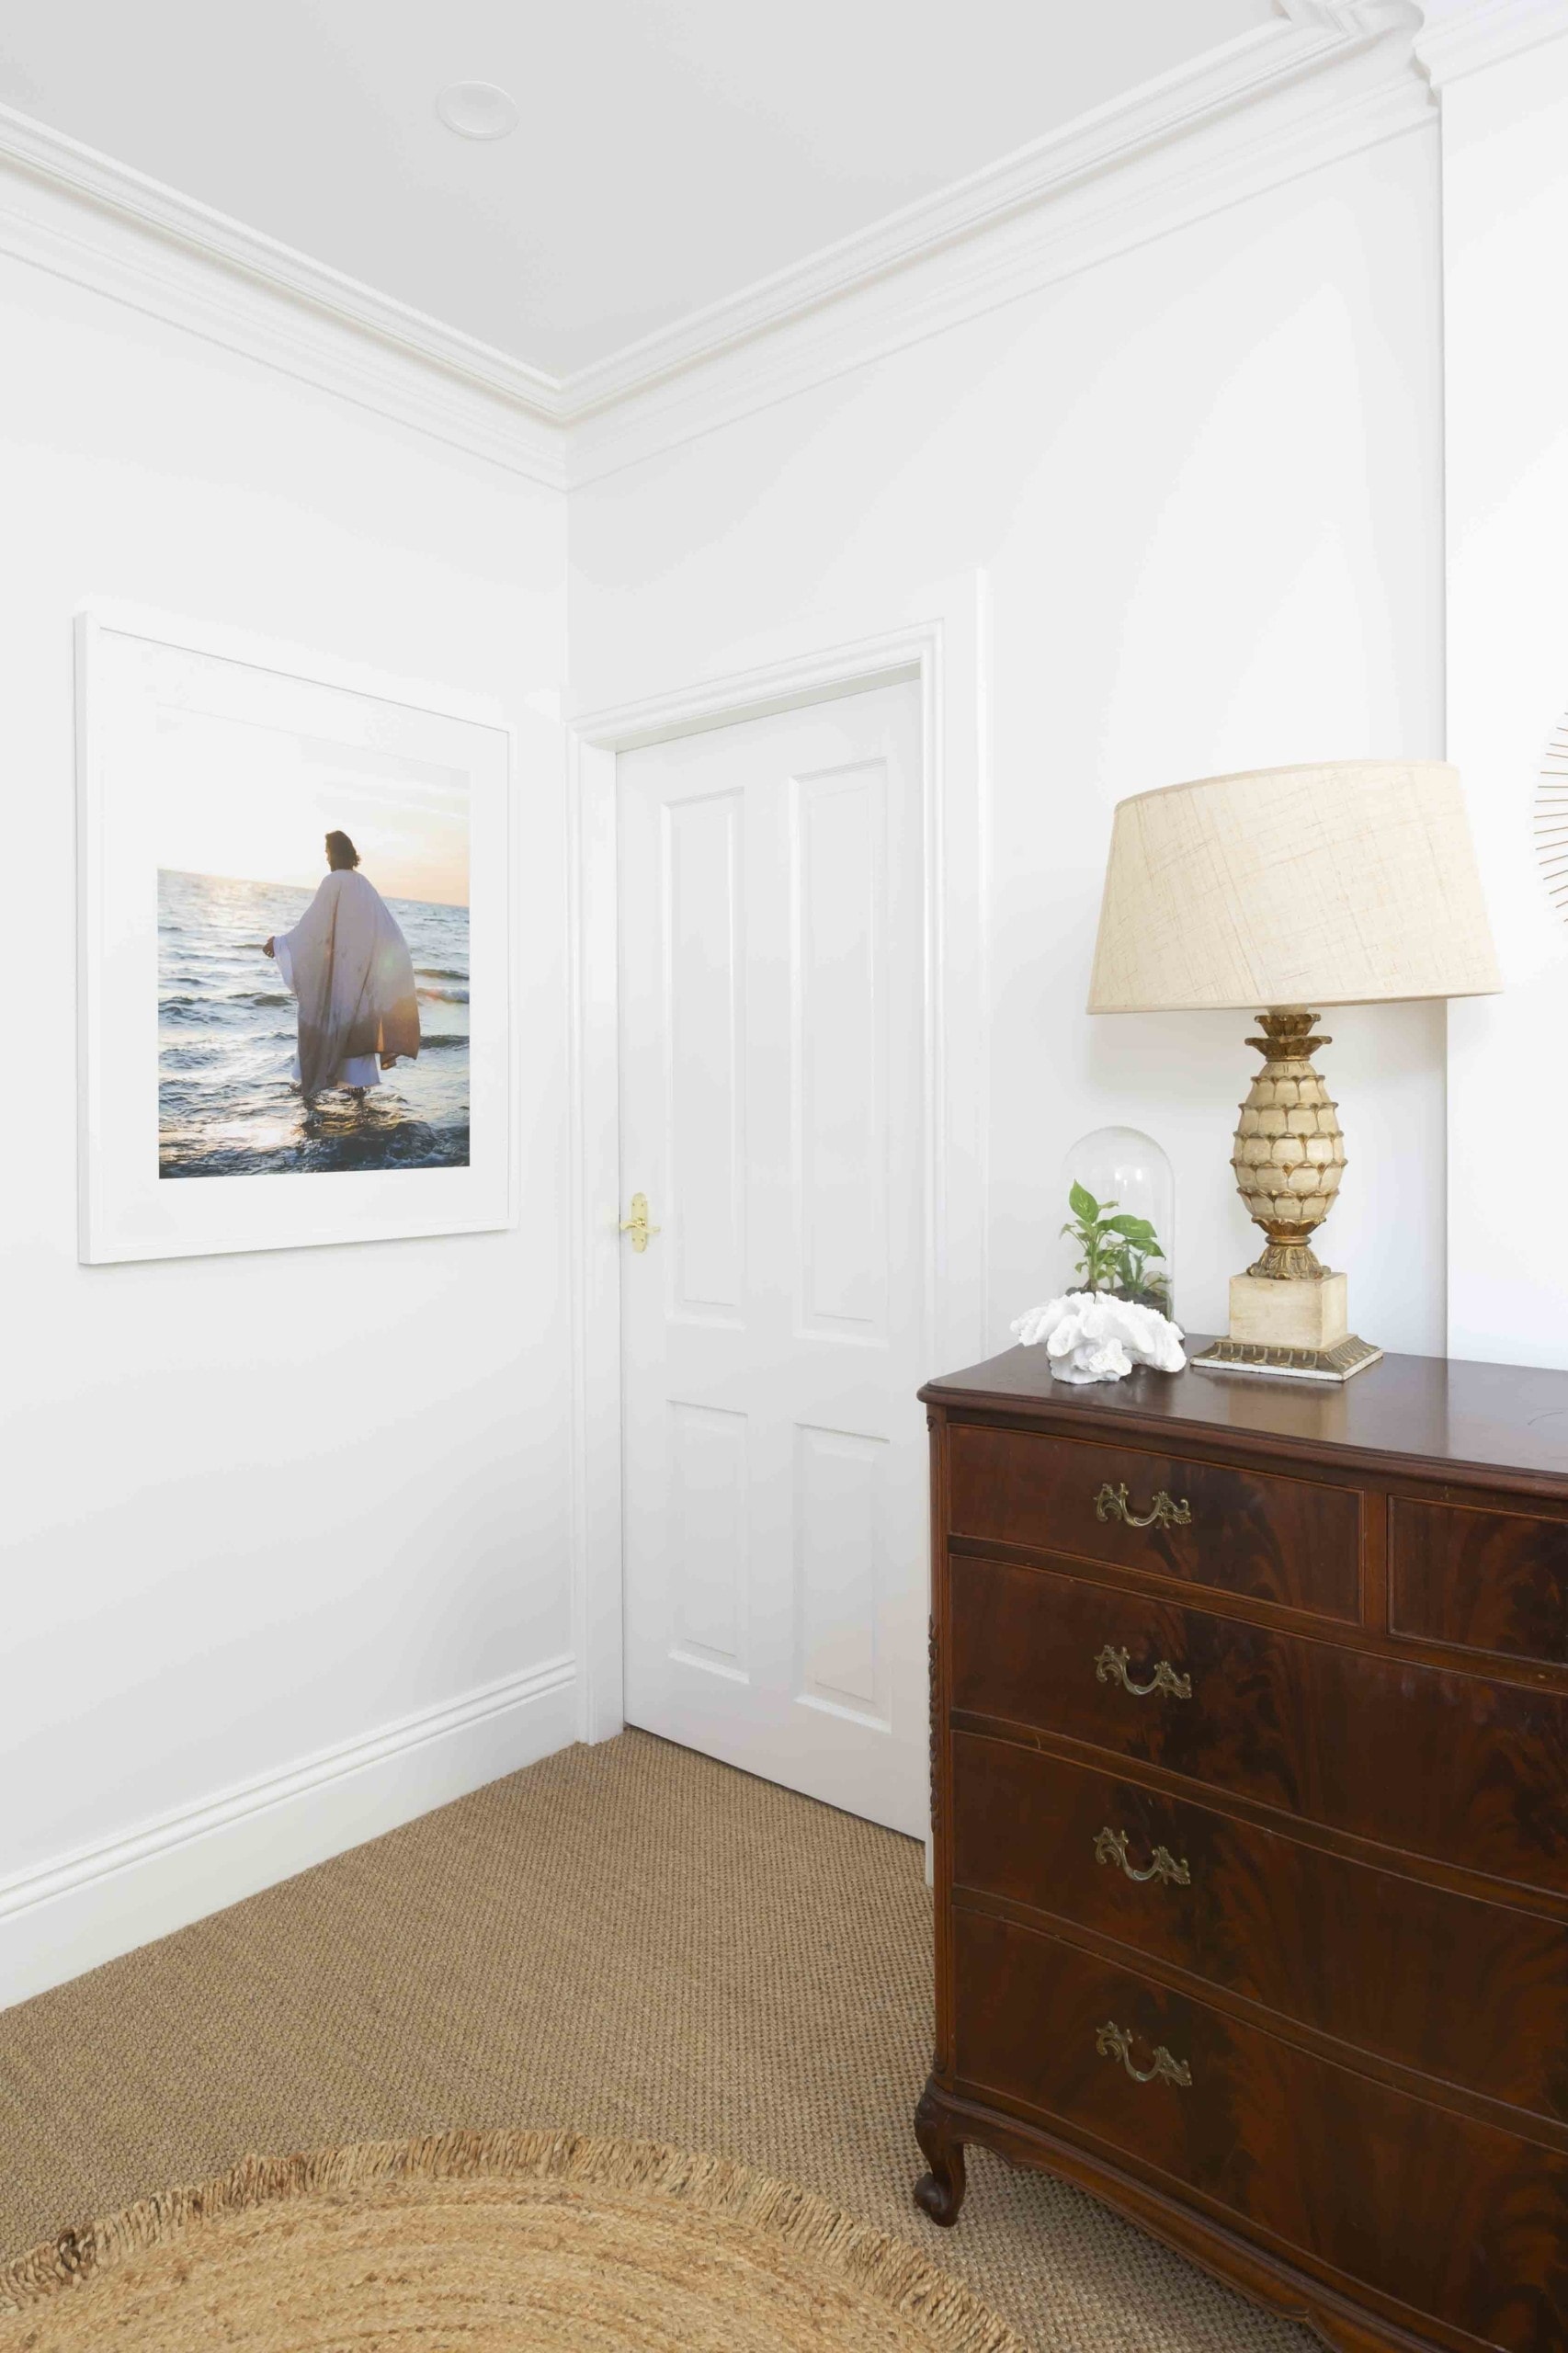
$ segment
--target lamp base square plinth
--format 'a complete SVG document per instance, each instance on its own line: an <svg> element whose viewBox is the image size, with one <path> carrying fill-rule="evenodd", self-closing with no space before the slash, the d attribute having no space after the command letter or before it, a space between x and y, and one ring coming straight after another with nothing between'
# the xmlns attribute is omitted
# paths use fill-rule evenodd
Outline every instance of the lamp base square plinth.
<svg viewBox="0 0 1568 2353"><path fill-rule="evenodd" d="M1383 1353L1348 1331L1347 1279L1343 1272L1324 1271L1312 1279L1289 1279L1244 1274L1231 1279L1229 1334L1190 1360L1199 1369L1342 1382L1378 1360Z"/></svg>
<svg viewBox="0 0 1568 2353"><path fill-rule="evenodd" d="M1242 1274L1230 1281L1228 1336L1233 1341L1278 1349L1322 1352L1333 1348L1349 1334L1347 1279L1343 1272L1324 1271L1309 1280Z"/></svg>
<svg viewBox="0 0 1568 2353"><path fill-rule="evenodd" d="M1280 1346L1228 1337L1217 1340L1189 1361L1194 1369L1336 1382L1344 1382L1380 1360L1384 1351L1351 1334L1324 1347Z"/></svg>

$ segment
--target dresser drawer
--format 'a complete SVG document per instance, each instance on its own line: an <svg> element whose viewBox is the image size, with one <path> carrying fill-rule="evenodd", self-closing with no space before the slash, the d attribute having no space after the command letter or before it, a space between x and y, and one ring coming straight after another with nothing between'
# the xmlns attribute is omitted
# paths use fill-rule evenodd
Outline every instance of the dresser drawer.
<svg viewBox="0 0 1568 2353"><path fill-rule="evenodd" d="M1100 1933L1345 2041L1550 2119L1568 2122L1568 1927L1340 1857L1057 1757L979 1735L953 1736L952 1877L955 1888L1008 1899Z"/></svg>
<svg viewBox="0 0 1568 2353"><path fill-rule="evenodd" d="M1236 1621L1035 1568L953 1554L950 1559L952 1704L957 1711L1044 1729L1386 1844L1525 1885L1568 1893L1568 1699Z"/></svg>
<svg viewBox="0 0 1568 2353"><path fill-rule="evenodd" d="M1197 2191L1289 2247L1416 2312L1440 2311L1452 2325L1506 2353L1563 2353L1568 2347L1568 2160L1492 2127L1415 2099L1090 1958L1059 1940L960 1907L954 1912L955 2072L962 2094L1013 2102Z"/></svg>
<svg viewBox="0 0 1568 2353"><path fill-rule="evenodd" d="M955 1424L949 1437L949 1526L955 1535L1066 1553L1356 1622L1360 1613L1361 1499L1355 1490L1178 1458L977 1425Z"/></svg>
<svg viewBox="0 0 1568 2353"><path fill-rule="evenodd" d="M1568 1665L1568 1518L1533 1515L1515 1507L1477 1507L1394 1498L1391 1506L1392 1624L1397 1631L1476 1652Z"/></svg>

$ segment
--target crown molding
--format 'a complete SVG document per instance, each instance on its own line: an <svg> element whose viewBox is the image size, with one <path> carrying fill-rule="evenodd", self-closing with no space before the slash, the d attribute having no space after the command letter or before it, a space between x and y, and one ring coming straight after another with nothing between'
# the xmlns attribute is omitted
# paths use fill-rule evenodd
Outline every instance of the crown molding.
<svg viewBox="0 0 1568 2353"><path fill-rule="evenodd" d="M1423 26L1415 42L1416 58L1436 90L1471 73L1568 33L1568 0L1426 0Z"/></svg>
<svg viewBox="0 0 1568 2353"><path fill-rule="evenodd" d="M848 300L825 298L765 331L760 326L574 417L570 432L569 486L579 486L876 360L1325 165L1437 120L1433 95L1411 54L1415 11L1403 0L1366 0L1352 12L1375 24L1344 31L1322 20L1347 13L1310 0L1280 0L1293 15L1245 45L1267 70L1230 103L1165 134L1153 131L1095 169L1081 170L1055 194L846 290Z"/></svg>
<svg viewBox="0 0 1568 2353"><path fill-rule="evenodd" d="M1265 26L1125 95L927 198L884 217L866 229L571 374L563 382L568 414L574 422L722 352L868 286L905 267L1064 196L1262 98L1286 80L1363 46L1377 36L1305 21ZM1315 10L1315 0L1290 0L1290 6Z"/></svg>
<svg viewBox="0 0 1568 2353"><path fill-rule="evenodd" d="M142 225L32 176L0 171L0 252L112 300L549 487L565 487L565 449L561 427L436 363L391 347L359 323L281 296L277 289L188 246L149 234Z"/></svg>
<svg viewBox="0 0 1568 2353"><path fill-rule="evenodd" d="M0 157L21 200L0 199L0 248L555 487L598 474L934 333L1413 125L1432 101L1413 60L1414 0L1276 0L1278 19L1134 90L962 181L586 368L555 378L373 290L9 108L0 107ZM1528 14L1538 0L1457 0L1471 15Z"/></svg>
<svg viewBox="0 0 1568 2353"><path fill-rule="evenodd" d="M562 414L561 381L237 221L13 108L0 106L0 160L53 184L328 316L336 317L391 346L435 365L520 408L557 421Z"/></svg>
<svg viewBox="0 0 1568 2353"><path fill-rule="evenodd" d="M1422 10L1416 0L1274 0L1281 16L1303 29L1323 31L1346 40L1376 39L1388 32L1416 32L1422 21Z"/></svg>

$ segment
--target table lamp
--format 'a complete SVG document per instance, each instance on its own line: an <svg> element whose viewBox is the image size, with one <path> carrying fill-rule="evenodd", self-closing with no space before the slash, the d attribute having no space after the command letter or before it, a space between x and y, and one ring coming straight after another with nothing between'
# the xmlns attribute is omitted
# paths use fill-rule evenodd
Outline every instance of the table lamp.
<svg viewBox="0 0 1568 2353"><path fill-rule="evenodd" d="M1267 1241L1261 1256L1230 1284L1230 1334L1191 1359L1200 1368L1345 1381L1383 1353L1349 1331L1346 1276L1324 1269L1310 1246L1338 1190L1346 1157L1336 1111L1312 1057L1332 1040L1312 1034L1321 1008L1337 1005L1495 993L1501 984L1457 770L1443 763L1358 761L1244 772L1179 784L1119 801L1115 815L1087 1009L1093 1013L1257 1008L1262 1036L1248 1040L1265 1058L1242 1108L1231 1158L1239 1192Z"/></svg>

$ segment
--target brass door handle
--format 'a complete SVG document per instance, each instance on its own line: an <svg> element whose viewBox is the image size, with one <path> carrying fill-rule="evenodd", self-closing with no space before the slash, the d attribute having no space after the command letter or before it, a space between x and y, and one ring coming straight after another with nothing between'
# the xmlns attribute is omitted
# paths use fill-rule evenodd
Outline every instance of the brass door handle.
<svg viewBox="0 0 1568 2353"><path fill-rule="evenodd" d="M1096 1861L1102 1864L1114 1859L1129 1881L1141 1883L1157 1880L1173 1885L1188 1886L1191 1882L1190 1868L1186 1861L1176 1859L1163 1844L1154 1846L1151 1865L1145 1869L1133 1868L1130 1859L1128 1834L1106 1825L1096 1836L1094 1850Z"/></svg>
<svg viewBox="0 0 1568 2353"><path fill-rule="evenodd" d="M1153 1526L1166 1527L1184 1527L1192 1524L1190 1503L1186 1498L1176 1501L1164 1489L1155 1493L1148 1514L1137 1514L1131 1506L1128 1484L1124 1482L1114 1487L1107 1481L1095 1498L1095 1516L1098 1521L1119 1519L1131 1529L1140 1529Z"/></svg>
<svg viewBox="0 0 1568 2353"><path fill-rule="evenodd" d="M1190 1676L1177 1671L1164 1660L1158 1661L1149 1680L1141 1684L1131 1678L1129 1663L1130 1655L1126 1648L1114 1648L1108 1643L1095 1660L1097 1681L1118 1683L1131 1695L1141 1697L1158 1692L1178 1699L1190 1699L1192 1687Z"/></svg>
<svg viewBox="0 0 1568 2353"><path fill-rule="evenodd" d="M1176 2059L1164 2045L1155 2045L1153 2063L1148 2070L1141 2070L1132 2063L1131 2052L1134 2038L1131 2031L1110 2020L1097 2029L1096 2043L1097 2052L1120 2063L1133 2082L1143 2084L1163 2080L1177 2087L1190 2087L1193 2079L1187 2063Z"/></svg>
<svg viewBox="0 0 1568 2353"><path fill-rule="evenodd" d="M631 1197L630 1218L620 1222L619 1231L631 1233L632 1249L638 1256L645 1252L650 1239L663 1230L648 1222L648 1201L645 1194L639 1192Z"/></svg>

